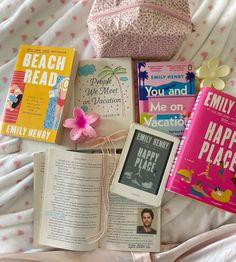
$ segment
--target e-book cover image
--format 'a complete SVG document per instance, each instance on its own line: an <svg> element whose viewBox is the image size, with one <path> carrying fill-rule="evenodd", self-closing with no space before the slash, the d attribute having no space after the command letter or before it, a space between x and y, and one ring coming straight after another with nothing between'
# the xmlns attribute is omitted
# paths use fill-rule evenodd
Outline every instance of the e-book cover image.
<svg viewBox="0 0 236 262"><path fill-rule="evenodd" d="M147 134L139 130L136 130L128 153L125 162L124 166L122 170L122 175L118 182L148 192L152 194L157 194L158 190L161 183L162 179L173 144L174 143L163 138L158 138L150 134Z"/></svg>

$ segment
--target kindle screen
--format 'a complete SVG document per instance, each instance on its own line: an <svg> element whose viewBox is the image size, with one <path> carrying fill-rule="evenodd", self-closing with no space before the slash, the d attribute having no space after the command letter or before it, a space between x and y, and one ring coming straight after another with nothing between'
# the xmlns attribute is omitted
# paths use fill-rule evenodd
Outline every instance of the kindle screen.
<svg viewBox="0 0 236 262"><path fill-rule="evenodd" d="M160 187L161 183L171 151L173 146L173 142L160 137L149 134L139 130L135 130L127 155L125 159L121 174L119 178L119 183L120 183L157 195Z"/></svg>

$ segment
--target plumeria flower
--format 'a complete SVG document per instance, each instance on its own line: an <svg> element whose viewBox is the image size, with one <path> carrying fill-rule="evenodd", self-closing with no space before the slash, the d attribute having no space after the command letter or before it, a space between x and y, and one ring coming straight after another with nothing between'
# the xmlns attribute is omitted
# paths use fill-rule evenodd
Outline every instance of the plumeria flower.
<svg viewBox="0 0 236 262"><path fill-rule="evenodd" d="M211 59L203 61L202 65L198 70L197 68L196 74L199 78L203 79L200 85L203 86L215 87L213 88L220 90L224 89L225 85L224 81L221 79L219 78L227 76L230 72L230 70L229 66L225 65L223 65L219 66L219 61L218 57L212 57Z"/></svg>
<svg viewBox="0 0 236 262"><path fill-rule="evenodd" d="M70 137L73 141L82 142L87 138L93 138L97 136L96 132L94 128L95 127L96 127L99 121L100 116L96 112L92 112L87 114L79 107L75 107L73 111L73 114L74 118L72 118L66 119L63 125L64 127L73 129L70 132Z"/></svg>

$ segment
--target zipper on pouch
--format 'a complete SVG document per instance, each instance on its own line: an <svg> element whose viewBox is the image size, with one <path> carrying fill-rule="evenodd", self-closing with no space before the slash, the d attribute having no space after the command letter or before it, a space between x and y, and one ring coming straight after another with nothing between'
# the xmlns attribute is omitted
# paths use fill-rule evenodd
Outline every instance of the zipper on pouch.
<svg viewBox="0 0 236 262"><path fill-rule="evenodd" d="M130 9L137 7L142 7L160 11L161 12L165 14L183 21L189 24L191 24L191 19L186 16L176 13L175 11L161 6L157 4L149 3L139 3L135 4L130 4L129 6L125 6L121 7L113 8L109 10L101 12L99 14L91 16L88 20L88 22L104 17L114 15L120 12L129 10Z"/></svg>

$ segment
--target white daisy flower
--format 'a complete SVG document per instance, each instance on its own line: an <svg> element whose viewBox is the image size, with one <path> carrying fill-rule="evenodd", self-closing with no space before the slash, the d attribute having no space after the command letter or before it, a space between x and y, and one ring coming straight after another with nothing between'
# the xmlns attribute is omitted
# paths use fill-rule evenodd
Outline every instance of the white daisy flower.
<svg viewBox="0 0 236 262"><path fill-rule="evenodd" d="M206 86L210 87L214 87L216 89L220 90L224 89L225 85L225 82L221 79L219 78L227 76L230 72L230 70L229 66L225 65L223 65L219 66L219 61L218 57L212 57L211 59L203 61L202 66L198 69L196 71L196 76L202 79L203 79L200 85L202 86L200 87Z"/></svg>

